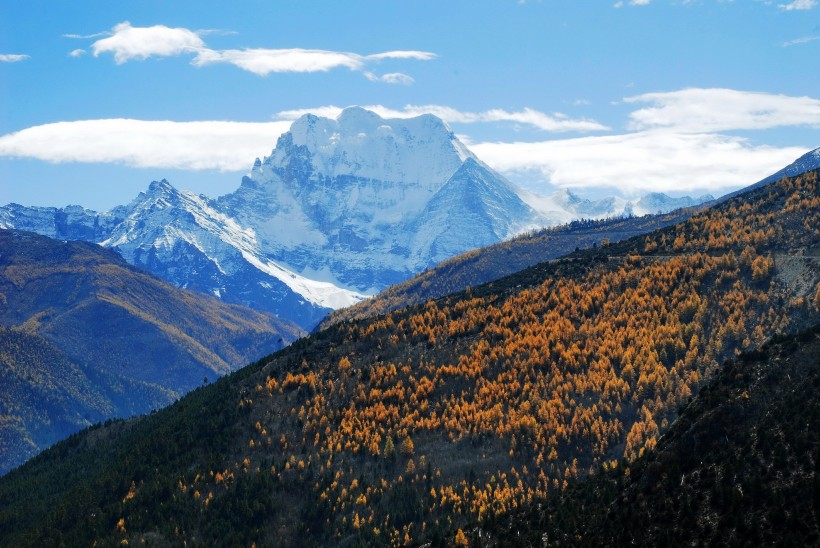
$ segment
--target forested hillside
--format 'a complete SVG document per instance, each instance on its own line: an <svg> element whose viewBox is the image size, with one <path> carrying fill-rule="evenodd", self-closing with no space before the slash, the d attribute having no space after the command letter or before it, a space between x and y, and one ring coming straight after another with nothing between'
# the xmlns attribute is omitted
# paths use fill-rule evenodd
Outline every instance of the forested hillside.
<svg viewBox="0 0 820 548"><path fill-rule="evenodd" d="M73 432L114 415L115 408L110 399L103 395L83 370L42 337L0 327L0 426L0 471L6 471L11 464L18 464L33 456L42 449L65 437L65 432Z"/></svg>
<svg viewBox="0 0 820 548"><path fill-rule="evenodd" d="M329 544L450 542L454 530L472 523L487 523L545 497L558 495L584 476L656 452L661 434L725 361L777 334L815 323L820 315L820 269L816 258L820 235L820 195L817 172L757 189L660 231L539 265L486 285L373 319L338 324L193 394L167 409L137 421L118 423L71 438L0 481L0 526L8 543L168 542L262 544Z"/></svg>
<svg viewBox="0 0 820 548"><path fill-rule="evenodd" d="M796 336L778 337L759 348L723 365L721 371L710 381L660 440L656 449L633 463L623 461L557 495L532 502L525 509L482 528L467 532L472 546L665 545L773 545L808 546L820 543L820 482L817 471L820 448L820 324Z"/></svg>

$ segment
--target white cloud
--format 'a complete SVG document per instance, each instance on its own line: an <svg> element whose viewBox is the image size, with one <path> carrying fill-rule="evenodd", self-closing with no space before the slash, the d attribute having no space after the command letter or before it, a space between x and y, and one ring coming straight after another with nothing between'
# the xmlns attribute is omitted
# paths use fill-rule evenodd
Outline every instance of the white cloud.
<svg viewBox="0 0 820 548"><path fill-rule="evenodd" d="M570 188L612 187L628 195L652 191L718 192L753 183L785 166L807 150L793 147L754 146L742 138L711 134L682 134L657 131L647 131L620 135L589 137L529 143L474 143L469 147L489 165L536 192L547 184Z"/></svg>
<svg viewBox="0 0 820 548"><path fill-rule="evenodd" d="M107 31L86 35L77 34L73 33L69 34L65 34L61 35L65 38L76 39L90 39L97 38L103 36L110 36L112 33L108 31Z"/></svg>
<svg viewBox="0 0 820 548"><path fill-rule="evenodd" d="M407 105L402 109L393 109L380 105L369 105L363 107L376 113L384 118L409 118L419 116L423 114L432 114L450 123L465 123L512 122L530 126L550 132L587 131L600 131L610 129L594 120L584 119L572 119L560 113L551 115L529 108L518 111L509 111L501 109L492 109L480 112L470 112L460 111L451 107L439 105ZM320 116L334 118L342 111L341 107L331 105L312 108L282 111L276 114L279 120L294 120L305 114L311 113Z"/></svg>
<svg viewBox="0 0 820 548"><path fill-rule="evenodd" d="M70 52L69 51L69 56L75 58L81 57L87 53L84 49L78 48L79 49L75 49Z"/></svg>
<svg viewBox="0 0 820 548"><path fill-rule="evenodd" d="M416 81L408 75L396 72L394 73L387 73L383 75L377 75L366 70L363 74L364 74L366 78L372 81L377 81L390 84L409 85L413 84Z"/></svg>
<svg viewBox="0 0 820 548"><path fill-rule="evenodd" d="M433 53L429 52L410 50L399 50L395 51L391 51L364 56L368 60L379 61L387 59L400 59L409 60L407 59L426 61L435 59L437 55Z"/></svg>
<svg viewBox="0 0 820 548"><path fill-rule="evenodd" d="M630 115L629 129L638 130L657 128L669 128L684 132L710 132L736 130L763 129L785 126L803 126L820 127L820 100L807 97L797 97L723 89L707 89L691 88L678 91L644 94L624 99L629 103L650 103L652 106L633 111Z"/></svg>
<svg viewBox="0 0 820 548"><path fill-rule="evenodd" d="M778 7L785 10L789 11L796 10L808 10L813 8L817 4L817 0L795 0L787 4L779 4Z"/></svg>
<svg viewBox="0 0 820 548"><path fill-rule="evenodd" d="M117 25L113 28L111 36L95 41L91 46L94 56L98 56L103 53L113 53L116 64L122 64L130 60L142 60L155 56L163 57L174 56L199 50L205 47L205 44L196 32L183 28L172 28L162 25L157 25L149 27L132 27L130 23L126 21Z"/></svg>
<svg viewBox="0 0 820 548"><path fill-rule="evenodd" d="M266 76L272 73L291 72L324 72L335 68L344 67L353 70L360 70L364 64L363 58L358 55L341 52L318 50L296 49L257 49L229 50L217 51L207 49L199 52L192 62L196 66L203 66L218 63L229 63L249 72L262 76Z"/></svg>
<svg viewBox="0 0 820 548"><path fill-rule="evenodd" d="M77 162L122 164L133 167L147 167L198 170L209 169L227 171L235 171L249 168L253 158L269 154L279 135L288 129L290 124L286 122L250 123L215 121L188 122L152 121L125 119L103 119L46 124L29 128L0 137L0 156L32 158L54 163Z"/></svg>
<svg viewBox="0 0 820 548"><path fill-rule="evenodd" d="M262 76L274 73L300 73L325 72L338 68L347 68L354 71L362 71L368 79L393 84L411 84L414 80L406 74L395 72L379 75L364 70L368 66L386 60L431 60L437 57L435 53L411 50L389 51L368 55L346 52L312 49L290 48L282 49L254 48L215 50L208 47L201 37L210 34L232 34L232 30L208 29L194 31L184 28L172 28L162 25L147 27L134 27L127 21L115 26L110 33L102 33L108 37L93 42L91 48L95 57L105 53L113 54L116 64L122 64L131 60L143 60L152 57L168 57L194 53L191 64L198 67L223 63L233 65L243 70ZM92 38L100 35L85 36L73 34L64 36L75 38Z"/></svg>
<svg viewBox="0 0 820 548"><path fill-rule="evenodd" d="M191 63L198 67L218 63L228 63L261 76L266 76L272 73L293 72L324 72L337 68L346 68L356 71L362 71L371 62L376 62L386 59L403 59L430 60L436 57L434 53L414 51L393 51L369 55L360 55L356 53L294 48L288 49L256 49L224 50L219 51L207 49L201 49ZM412 77L399 73L392 73L382 76L377 76L369 72L364 73L369 79L392 83L408 84L412 82Z"/></svg>
<svg viewBox="0 0 820 548"><path fill-rule="evenodd" d="M0 54L0 62L13 63L23 61L30 58L30 55L20 54Z"/></svg>

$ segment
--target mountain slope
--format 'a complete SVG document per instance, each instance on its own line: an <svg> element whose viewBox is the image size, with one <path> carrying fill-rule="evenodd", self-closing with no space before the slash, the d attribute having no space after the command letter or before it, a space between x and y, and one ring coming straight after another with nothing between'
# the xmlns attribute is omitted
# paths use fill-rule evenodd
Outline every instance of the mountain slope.
<svg viewBox="0 0 820 548"><path fill-rule="evenodd" d="M717 202L722 202L732 198L754 188L758 188L777 181L785 177L796 177L804 173L820 169L820 147L803 155L787 166L782 169L750 186L725 195L719 198Z"/></svg>
<svg viewBox="0 0 820 548"><path fill-rule="evenodd" d="M130 263L144 268L177 286L217 296L226 302L240 304L285 317L302 325L311 325L332 308L356 302L359 298L330 284L312 281L284 268L265 256L253 231L239 226L235 220L225 215L208 198L177 190L166 181L151 183L147 193L141 194L126 209L126 216L100 244L119 250Z"/></svg>
<svg viewBox="0 0 820 548"><path fill-rule="evenodd" d="M820 169L820 147L809 152L797 159L791 164L782 169L759 182L758 185L764 185L778 180L785 177L795 177L806 172Z"/></svg>
<svg viewBox="0 0 820 548"><path fill-rule="evenodd" d="M776 338L761 348L728 363L684 410L654 451L630 465L624 464L584 481L557 496L535 502L524 512L517 512L471 535L474 546L661 545L779 545L808 546L820 543L820 503L817 473L820 448L820 324L796 336Z"/></svg>
<svg viewBox="0 0 820 548"><path fill-rule="evenodd" d="M563 491L576 480L614 460L633 459L652 451L676 414L728 358L781 332L820 320L820 228L820 197L817 172L757 189L663 230L533 267L487 285L378 318L333 326L192 394L159 413L87 432L60 444L0 480L0 527L6 544L154 542L163 543L312 544L401 543L433 539L475 520L486 523L537 498Z"/></svg>
<svg viewBox="0 0 820 548"><path fill-rule="evenodd" d="M503 242L464 253L444 261L404 282L392 286L375 296L349 307L333 311L326 316L316 329L321 329L346 320L368 318L438 298L499 279L539 263L555 259L575 251L625 239L683 221L695 214L697 209L678 209L670 213L640 217L631 217L592 221L575 221L566 225L523 234Z"/></svg>
<svg viewBox="0 0 820 548"><path fill-rule="evenodd" d="M25 426L32 431L48 431L37 438L45 441L34 444L40 448L99 419L143 413L167 404L203 382L203 378L214 379L259 356L283 347L301 334L298 327L277 318L172 287L128 265L116 252L82 242L60 242L31 233L3 230L0 234L0 325L13 328L17 333L5 331L5 338L14 337L23 348L6 355L3 374L18 380L0 385L6 414L25 413L36 417ZM88 418L67 424L53 422L26 410L43 390L67 405L58 414L83 405L94 411ZM19 455L4 452L0 471L20 462ZM34 370L45 375L41 381L25 383ZM71 381L54 381L71 372ZM85 395L96 402L93 406L83 402ZM35 362L27 368L19 369L32 358ZM15 396L18 389L25 397Z"/></svg>
<svg viewBox="0 0 820 548"><path fill-rule="evenodd" d="M48 447L68 434L115 415L115 407L109 398L105 396L83 370L42 337L0 327L0 427L0 473L4 473L12 467L37 454L42 448Z"/></svg>

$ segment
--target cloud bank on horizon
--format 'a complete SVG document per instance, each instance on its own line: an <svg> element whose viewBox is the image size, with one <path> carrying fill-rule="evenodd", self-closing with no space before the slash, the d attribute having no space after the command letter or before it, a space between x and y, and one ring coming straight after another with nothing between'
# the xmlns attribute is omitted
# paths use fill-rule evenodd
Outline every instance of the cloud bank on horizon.
<svg viewBox="0 0 820 548"><path fill-rule="evenodd" d="M629 105L650 105L631 111L627 131L618 133L592 119L571 119L559 113L550 115L529 108L516 111L493 109L471 113L442 105L407 105L399 110L381 105L363 106L384 118L408 118L431 113L451 124L505 123L526 125L544 132L610 132L604 135L523 142L474 142L465 134L462 139L489 165L536 192L555 186L570 188L610 187L629 194L651 191L700 191L733 188L751 183L780 168L808 150L803 148L754 145L746 138L720 133L742 129L751 130L787 126L820 127L820 99L721 89L685 89L680 91L648 93L622 99ZM113 163L130 166L196 170L242 171L249 167L253 158L268 154L279 135L288 130L292 121L305 114L336 118L343 108L331 105L278 112L274 122L235 122L213 121L183 122L122 119L91 120L45 124L0 137L0 156L33 158L54 163L70 162Z"/></svg>

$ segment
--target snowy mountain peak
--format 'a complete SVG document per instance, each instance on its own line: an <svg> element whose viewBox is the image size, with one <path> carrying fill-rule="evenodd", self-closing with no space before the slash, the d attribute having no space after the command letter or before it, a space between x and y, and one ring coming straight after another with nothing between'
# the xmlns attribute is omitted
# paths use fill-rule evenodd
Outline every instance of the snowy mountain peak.
<svg viewBox="0 0 820 548"><path fill-rule="evenodd" d="M466 159L475 157L441 119L429 114L409 119L387 119L360 107L350 107L343 110L335 120L307 114L296 120L288 131L281 136L272 154L262 163L277 172L294 171L309 175L311 179L350 177L421 185L429 189L440 187L449 179ZM254 172L260 172L263 166L255 166Z"/></svg>
<svg viewBox="0 0 820 548"><path fill-rule="evenodd" d="M373 112L357 106L352 106L344 109L337 117L338 126L343 130L352 131L368 131L382 124L383 119Z"/></svg>
<svg viewBox="0 0 820 548"><path fill-rule="evenodd" d="M181 193L170 183L167 180L163 179L159 181L152 181L149 185L147 191L139 193L134 199L128 207L132 208L150 203L152 204L160 202L174 202L178 200Z"/></svg>
<svg viewBox="0 0 820 548"><path fill-rule="evenodd" d="M176 189L165 179L158 181L152 181L149 186L149 194L170 193L177 193Z"/></svg>

